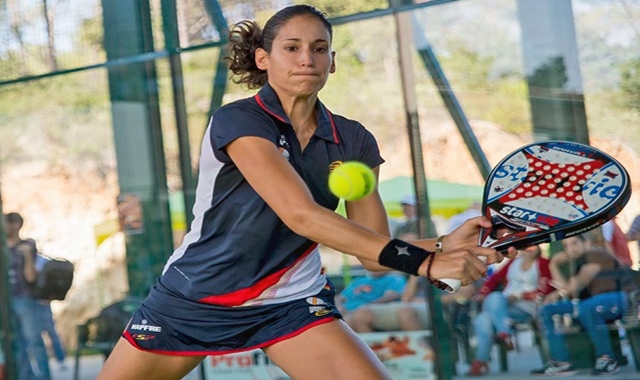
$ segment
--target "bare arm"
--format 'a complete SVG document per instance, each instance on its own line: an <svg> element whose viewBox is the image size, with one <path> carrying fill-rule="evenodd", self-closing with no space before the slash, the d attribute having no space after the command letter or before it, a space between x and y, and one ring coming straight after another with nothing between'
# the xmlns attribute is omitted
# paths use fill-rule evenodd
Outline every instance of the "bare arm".
<svg viewBox="0 0 640 380"><path fill-rule="evenodd" d="M357 201L345 203L347 218L377 233L386 237L390 237L389 225L385 208L376 187L373 193L369 196ZM390 269L379 264L375 261L359 258L359 260L367 270L373 271L388 270ZM379 167L372 168L377 178L379 174Z"/></svg>
<svg viewBox="0 0 640 380"><path fill-rule="evenodd" d="M411 302L417 293L419 284L419 278L416 276L410 276L408 280L403 293L401 299L404 302Z"/></svg>
<svg viewBox="0 0 640 380"><path fill-rule="evenodd" d="M356 257L361 260L377 263L380 252L390 240L388 228L381 223L387 223L386 216L382 216L381 202L377 193L358 202L351 202L347 210L351 218L366 225L360 225L316 204L309 190L304 182L271 142L258 137L242 137L228 144L227 153L253 188L265 201L288 227L298 234L336 250ZM437 255L433 264L432 275L437 278L458 278L465 284L477 279L486 272L486 265L475 256L483 255L488 257L488 264L502 260L496 250L469 245L466 249L452 243L461 239L451 239L451 247L457 247L447 254ZM412 242L427 250L433 250L435 241L431 239ZM428 259L417 270L422 276L426 275ZM472 224L468 224L465 236L473 229ZM490 226L490 222L485 219L482 223ZM474 238L477 242L477 227ZM369 217L371 221L363 221Z"/></svg>
<svg viewBox="0 0 640 380"><path fill-rule="evenodd" d="M27 244L22 243L17 248L20 253L24 258L24 267L23 271L25 280L29 283L34 283L37 278L37 272L35 266L35 262L34 253L31 247Z"/></svg>
<svg viewBox="0 0 640 380"><path fill-rule="evenodd" d="M593 281L597 276L601 270L601 265L596 263L589 263L582 266L577 274L570 279L569 284L566 290L568 293L574 297L577 297L579 293Z"/></svg>
<svg viewBox="0 0 640 380"><path fill-rule="evenodd" d="M550 271L552 279L552 285L557 289L565 288L568 284L568 279L564 275L560 269L560 266L569 261L570 257L564 252L560 252L555 255L550 259L549 266Z"/></svg>

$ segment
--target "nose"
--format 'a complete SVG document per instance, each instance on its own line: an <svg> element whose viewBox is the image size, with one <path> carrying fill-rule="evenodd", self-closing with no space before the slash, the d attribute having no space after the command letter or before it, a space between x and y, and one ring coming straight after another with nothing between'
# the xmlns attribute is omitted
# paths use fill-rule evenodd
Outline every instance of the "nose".
<svg viewBox="0 0 640 380"><path fill-rule="evenodd" d="M313 61L313 57L311 49L307 48L300 50L299 61L300 65L305 67L312 66L314 62Z"/></svg>

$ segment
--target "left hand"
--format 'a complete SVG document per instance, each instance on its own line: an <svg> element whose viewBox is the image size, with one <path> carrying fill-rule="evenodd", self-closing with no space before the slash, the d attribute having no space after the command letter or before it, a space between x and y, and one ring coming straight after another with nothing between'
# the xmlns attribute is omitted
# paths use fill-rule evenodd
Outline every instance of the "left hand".
<svg viewBox="0 0 640 380"><path fill-rule="evenodd" d="M445 237L443 241L443 251L449 251L464 247L474 246L478 246L478 240L481 229L488 229L492 227L491 221L484 216L479 216L466 221L460 226ZM487 257L487 264L497 263L502 261L504 255L492 255ZM512 258L517 255L517 250L513 247L509 247L506 257Z"/></svg>

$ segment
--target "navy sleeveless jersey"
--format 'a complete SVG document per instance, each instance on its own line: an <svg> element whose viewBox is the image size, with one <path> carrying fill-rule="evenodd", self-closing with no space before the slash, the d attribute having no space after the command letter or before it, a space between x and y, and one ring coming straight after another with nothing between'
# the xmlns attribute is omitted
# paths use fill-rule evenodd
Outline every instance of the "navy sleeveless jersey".
<svg viewBox="0 0 640 380"><path fill-rule="evenodd" d="M287 227L249 184L225 152L226 146L236 139L245 136L256 136L272 142L307 184L316 202L334 211L339 201L328 189L327 179L332 164L354 160L376 167L383 162L375 139L360 123L330 113L321 102L317 102L318 127L303 152L293 129L273 89L267 85L253 97L236 101L220 108L212 117L202 144L193 223L181 246L177 248L167 263L159 280L160 288L193 301L215 305L233 307L283 303L314 295L321 291L326 282L321 272L321 263L316 243L296 234Z"/></svg>

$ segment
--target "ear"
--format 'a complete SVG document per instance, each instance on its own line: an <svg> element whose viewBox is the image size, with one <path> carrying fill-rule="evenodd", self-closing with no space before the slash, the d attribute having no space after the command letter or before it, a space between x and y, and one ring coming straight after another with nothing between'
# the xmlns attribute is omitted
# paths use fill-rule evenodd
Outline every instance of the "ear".
<svg viewBox="0 0 640 380"><path fill-rule="evenodd" d="M255 62L257 67L262 70L266 70L268 66L268 53L262 48L258 48L255 52Z"/></svg>
<svg viewBox="0 0 640 380"><path fill-rule="evenodd" d="M334 51L331 52L332 61L329 73L335 73L336 69L335 56L336 52Z"/></svg>

